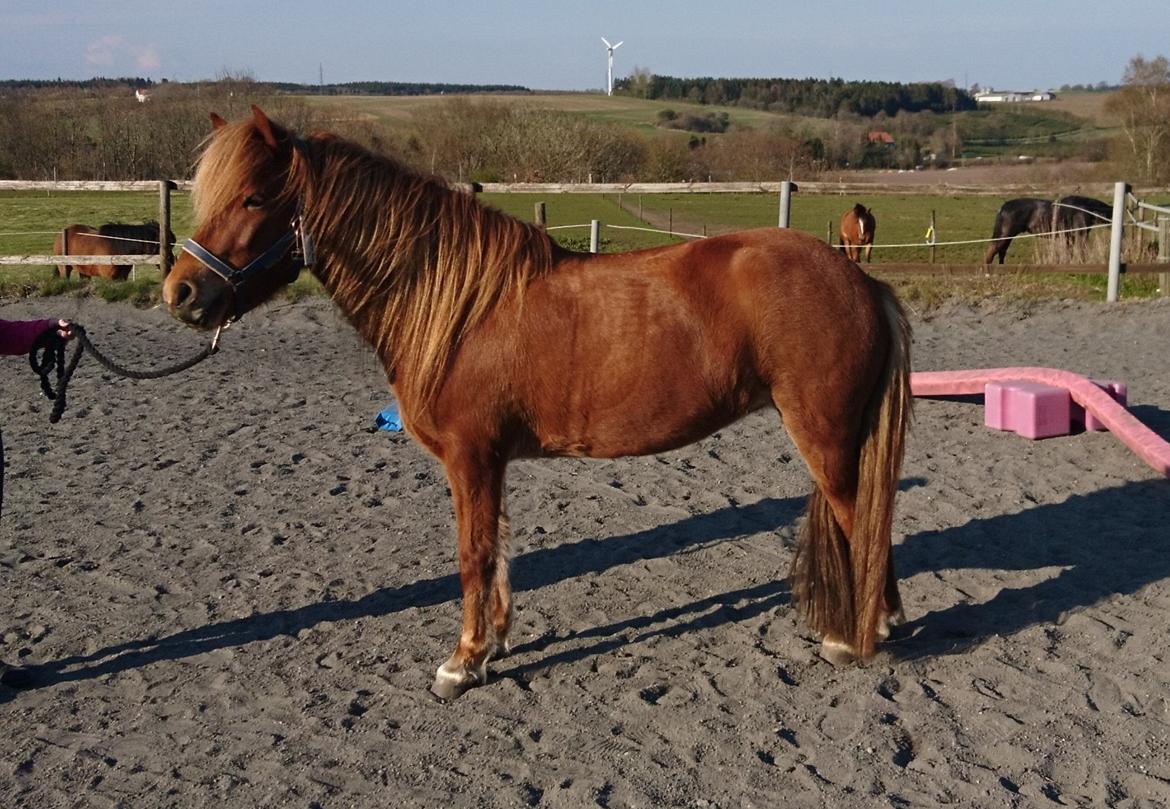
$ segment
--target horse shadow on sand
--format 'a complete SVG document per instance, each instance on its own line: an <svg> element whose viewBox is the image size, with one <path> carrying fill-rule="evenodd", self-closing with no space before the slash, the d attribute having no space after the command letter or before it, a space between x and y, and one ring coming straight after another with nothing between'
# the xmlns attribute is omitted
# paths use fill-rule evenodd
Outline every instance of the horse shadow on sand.
<svg viewBox="0 0 1170 809"><path fill-rule="evenodd" d="M1054 623L1067 613L1170 577L1167 526L1170 522L1170 482L1161 479L1134 482L1003 515L975 519L955 527L909 535L893 550L898 573L903 582L917 574L969 569L1021 571L1060 567L1062 571L1034 585L1005 589L982 603L964 602L918 617L899 630L889 648L895 658L908 659L963 652L994 635L1009 635L1035 624ZM318 624L384 616L409 608L455 602L461 595L455 573L376 591L354 600L338 599L211 624L159 638L146 638L30 667L36 688L84 680L300 632ZM791 529L803 512L803 498L764 499L754 504L731 506L644 531L602 539L592 538L523 553L514 559L512 579L515 592L534 591L559 581L780 529ZM790 603L787 581L779 580L717 594L697 601L587 629L568 638L539 637L515 648L517 654L545 651L551 644L569 640L568 648L527 663L498 665L499 676L522 680L528 672L597 655L658 636L674 636L746 620ZM0 703L19 693L0 688ZM921 480L905 480L901 488L927 483Z"/></svg>

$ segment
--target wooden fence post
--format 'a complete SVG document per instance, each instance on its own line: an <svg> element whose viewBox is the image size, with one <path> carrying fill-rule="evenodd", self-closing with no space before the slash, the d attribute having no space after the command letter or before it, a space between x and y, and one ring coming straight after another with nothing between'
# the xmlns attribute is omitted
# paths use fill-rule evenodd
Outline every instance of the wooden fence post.
<svg viewBox="0 0 1170 809"><path fill-rule="evenodd" d="M168 236L171 230L171 202L170 193L176 186L171 180L160 180L159 186L159 266L161 277L165 279L171 269L172 261L172 254Z"/></svg>
<svg viewBox="0 0 1170 809"><path fill-rule="evenodd" d="M600 221L595 219L591 220L590 233L590 252L595 254L599 252L600 230Z"/></svg>
<svg viewBox="0 0 1170 809"><path fill-rule="evenodd" d="M535 223L541 227L546 227L547 223L546 212L546 204L543 202L535 202Z"/></svg>
<svg viewBox="0 0 1170 809"><path fill-rule="evenodd" d="M828 244L832 245L833 241L833 223L831 218L827 222L827 232L826 240Z"/></svg>
<svg viewBox="0 0 1170 809"><path fill-rule="evenodd" d="M937 240L936 227L936 212L932 208L930 218L930 226L929 230L930 236L930 262L931 264L935 263L936 255L936 244Z"/></svg>

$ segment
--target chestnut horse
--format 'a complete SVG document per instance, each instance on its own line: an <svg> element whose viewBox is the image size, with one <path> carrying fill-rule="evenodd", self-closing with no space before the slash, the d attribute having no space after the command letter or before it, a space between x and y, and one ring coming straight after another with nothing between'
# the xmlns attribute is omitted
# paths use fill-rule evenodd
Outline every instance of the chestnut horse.
<svg viewBox="0 0 1170 809"><path fill-rule="evenodd" d="M546 456L611 457L663 452L693 442L761 407L777 409L815 484L791 573L794 597L832 663L868 658L903 615L891 558L891 521L911 404L908 323L894 293L821 241L793 230L770 228L624 254L581 254L561 249L539 228L480 205L474 197L333 135L296 136L254 107L251 119L229 124L213 114L214 131L198 163L193 196L197 226L164 284L163 298L174 316L198 329L218 328L266 301L306 264L380 358L407 430L445 466L455 510L464 626L453 655L438 669L431 691L446 699L486 682L488 659L508 653L513 611L508 569L508 522L502 500L506 467L513 458Z"/></svg>
<svg viewBox="0 0 1170 809"><path fill-rule="evenodd" d="M142 224L106 223L96 229L82 224L70 225L57 236L54 245L54 255L120 256L125 255L159 255L159 223L152 221ZM56 266L59 277L69 278L73 269L83 276L92 276L116 280L124 280L129 276L132 264L65 264ZM172 248L175 240L174 234L168 230L168 248Z"/></svg>
<svg viewBox="0 0 1170 809"><path fill-rule="evenodd" d="M874 237L876 230L876 221L871 211L859 203L842 215L839 226L839 248L852 260L856 262L861 260L862 249L864 246L864 260L869 263L872 250Z"/></svg>

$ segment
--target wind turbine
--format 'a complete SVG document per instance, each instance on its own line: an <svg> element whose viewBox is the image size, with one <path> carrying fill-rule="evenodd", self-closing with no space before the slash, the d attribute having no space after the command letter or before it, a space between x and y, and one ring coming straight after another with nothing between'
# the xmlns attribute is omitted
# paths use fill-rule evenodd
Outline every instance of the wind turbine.
<svg viewBox="0 0 1170 809"><path fill-rule="evenodd" d="M622 45L624 41L619 41L616 45L612 45L605 37L600 37L607 48L608 61L607 76L607 95L612 96L613 86L613 55L615 50Z"/></svg>

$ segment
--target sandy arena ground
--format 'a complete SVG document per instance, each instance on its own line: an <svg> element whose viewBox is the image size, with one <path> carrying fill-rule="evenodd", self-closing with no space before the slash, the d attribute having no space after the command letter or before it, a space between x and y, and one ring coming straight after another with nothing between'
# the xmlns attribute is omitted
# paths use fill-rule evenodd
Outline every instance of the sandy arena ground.
<svg viewBox="0 0 1170 809"><path fill-rule="evenodd" d="M759 413L681 452L619 461L541 460L512 465L507 496L515 533L516 653L495 665L490 684L446 705L426 693L435 669L453 649L460 621L451 506L442 468L407 437L367 429L390 397L376 360L324 300L255 312L227 334L221 354L179 378L152 383L114 379L88 357L77 372L66 417L54 426L24 358L4 358L0 410L8 467L0 542L0 658L35 666L39 686L23 692L0 687L0 807L442 807L1164 806L1170 804L1170 486L1106 432L1035 442L984 428L979 404L923 400L918 403L895 524L895 557L910 621L867 667L832 668L794 616L785 579L809 480L775 413ZM1128 383L1133 412L1170 439L1170 301L944 309L915 319L917 370L1046 364ZM55 299L0 304L0 318L66 315L86 325L96 343L127 364L165 363L194 352L201 339L158 310Z"/></svg>

